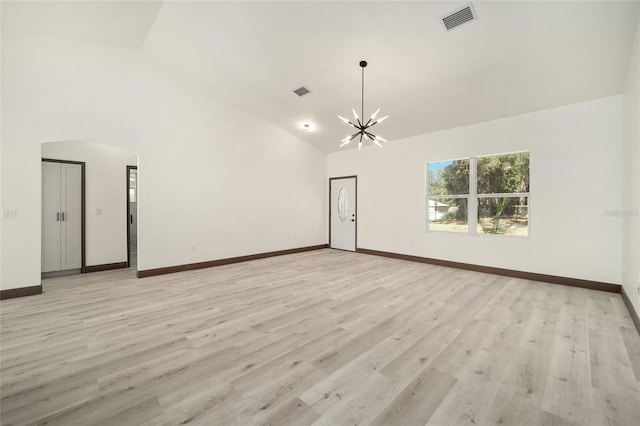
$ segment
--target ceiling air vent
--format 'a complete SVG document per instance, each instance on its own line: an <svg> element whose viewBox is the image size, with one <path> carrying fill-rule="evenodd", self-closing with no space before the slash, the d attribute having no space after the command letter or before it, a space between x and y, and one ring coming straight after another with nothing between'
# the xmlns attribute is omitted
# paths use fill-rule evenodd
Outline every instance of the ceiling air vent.
<svg viewBox="0 0 640 426"><path fill-rule="evenodd" d="M304 87L301 87L293 91L299 96L302 96L307 94L311 92L306 88Z"/></svg>
<svg viewBox="0 0 640 426"><path fill-rule="evenodd" d="M447 31L449 31L467 22L477 19L475 12L471 4L469 4L441 19Z"/></svg>

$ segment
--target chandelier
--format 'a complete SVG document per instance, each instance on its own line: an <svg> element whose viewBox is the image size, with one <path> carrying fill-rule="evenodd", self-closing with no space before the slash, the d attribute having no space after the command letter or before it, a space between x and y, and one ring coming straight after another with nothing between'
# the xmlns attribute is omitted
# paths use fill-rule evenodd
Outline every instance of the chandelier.
<svg viewBox="0 0 640 426"><path fill-rule="evenodd" d="M364 113L364 69L367 65L367 62L363 60L359 64L362 69L362 81L361 114L362 118L361 120L354 108L352 110L355 123L339 115L337 116L340 120L356 129L356 132L342 139L340 147L343 147L359 136L358 145L358 149L361 149L363 142L368 140L382 148L381 142L388 142L383 137L372 134L369 130L371 127L385 120L388 116L376 119L376 117L380 110L379 108L372 114L369 120L365 122Z"/></svg>

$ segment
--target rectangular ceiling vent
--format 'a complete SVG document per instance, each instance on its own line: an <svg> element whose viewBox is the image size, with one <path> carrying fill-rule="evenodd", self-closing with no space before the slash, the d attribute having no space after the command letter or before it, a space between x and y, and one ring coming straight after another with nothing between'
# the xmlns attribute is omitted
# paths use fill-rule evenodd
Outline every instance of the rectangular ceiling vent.
<svg viewBox="0 0 640 426"><path fill-rule="evenodd" d="M442 21L444 25L446 30L449 31L463 24L477 19L475 12L472 5L468 4L462 8L442 18Z"/></svg>
<svg viewBox="0 0 640 426"><path fill-rule="evenodd" d="M293 91L299 96L302 96L306 94L310 93L310 91L304 87L301 87Z"/></svg>

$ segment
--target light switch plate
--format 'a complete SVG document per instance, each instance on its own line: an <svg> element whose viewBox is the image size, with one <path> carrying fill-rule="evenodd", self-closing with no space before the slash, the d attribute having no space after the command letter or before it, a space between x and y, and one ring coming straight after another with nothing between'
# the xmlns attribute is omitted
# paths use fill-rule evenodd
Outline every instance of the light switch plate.
<svg viewBox="0 0 640 426"><path fill-rule="evenodd" d="M17 210L3 210L3 218L8 219L13 219L17 218Z"/></svg>

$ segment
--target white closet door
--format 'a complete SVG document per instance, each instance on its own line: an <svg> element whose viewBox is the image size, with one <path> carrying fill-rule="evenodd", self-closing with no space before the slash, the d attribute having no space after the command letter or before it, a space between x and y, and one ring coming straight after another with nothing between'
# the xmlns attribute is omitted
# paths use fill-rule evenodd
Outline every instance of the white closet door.
<svg viewBox="0 0 640 426"><path fill-rule="evenodd" d="M61 214L60 216L61 208L60 204L61 198L61 181L60 166L58 163L44 162L42 164L42 253L41 260L42 272L60 271Z"/></svg>
<svg viewBox="0 0 640 426"><path fill-rule="evenodd" d="M81 193L82 177L81 166L76 164L62 164L61 166L62 183L61 186L61 210L62 214L61 229L61 245L60 249L61 255L61 270L77 269L82 267L81 258Z"/></svg>
<svg viewBox="0 0 640 426"><path fill-rule="evenodd" d="M78 164L73 164L50 162L44 161L42 165L42 263L41 273L75 269L81 269L82 263L82 166Z"/></svg>

